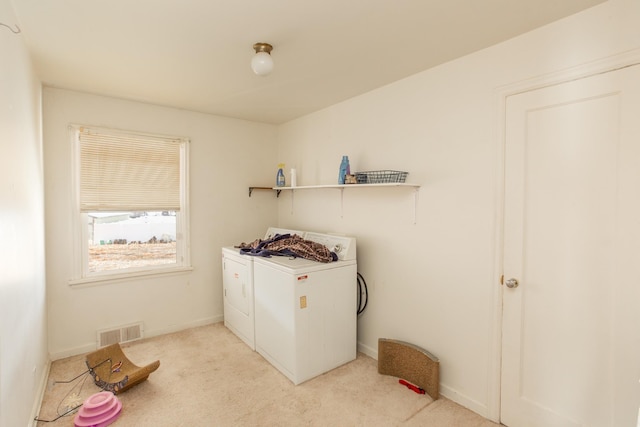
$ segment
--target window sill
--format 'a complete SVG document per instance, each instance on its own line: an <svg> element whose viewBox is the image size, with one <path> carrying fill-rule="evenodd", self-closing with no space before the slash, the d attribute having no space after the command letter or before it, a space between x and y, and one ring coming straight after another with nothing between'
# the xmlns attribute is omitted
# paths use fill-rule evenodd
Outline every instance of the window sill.
<svg viewBox="0 0 640 427"><path fill-rule="evenodd" d="M125 281L135 278L142 277L166 276L184 273L193 271L193 267L190 266L186 267L175 267L159 269L140 271L125 273L120 273L104 275L99 275L69 280L68 285L80 288L107 284Z"/></svg>

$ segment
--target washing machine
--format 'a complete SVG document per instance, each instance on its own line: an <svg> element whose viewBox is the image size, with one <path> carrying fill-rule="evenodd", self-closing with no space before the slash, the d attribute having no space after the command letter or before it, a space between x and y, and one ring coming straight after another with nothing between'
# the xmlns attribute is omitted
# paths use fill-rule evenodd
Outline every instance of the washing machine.
<svg viewBox="0 0 640 427"><path fill-rule="evenodd" d="M239 248L231 247L222 247L223 294L224 308L224 325L243 341L255 351L255 334L254 330L253 269L254 256L241 255ZM277 234L297 234L304 238L304 232L298 230L270 227L265 234L264 239L272 238Z"/></svg>
<svg viewBox="0 0 640 427"><path fill-rule="evenodd" d="M255 313L255 350L296 385L308 380L355 359L357 348L357 271L355 238L307 232L304 239L323 244L338 255L338 261L323 263L300 258L276 256L269 258L255 257L253 268Z"/></svg>

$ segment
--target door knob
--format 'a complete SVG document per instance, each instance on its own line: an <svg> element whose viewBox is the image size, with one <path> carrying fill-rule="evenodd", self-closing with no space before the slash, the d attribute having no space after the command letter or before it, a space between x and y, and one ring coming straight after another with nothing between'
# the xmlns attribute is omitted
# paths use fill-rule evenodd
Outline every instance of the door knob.
<svg viewBox="0 0 640 427"><path fill-rule="evenodd" d="M511 278L506 280L505 285L509 288L514 288L518 287L519 283L517 279L513 278Z"/></svg>

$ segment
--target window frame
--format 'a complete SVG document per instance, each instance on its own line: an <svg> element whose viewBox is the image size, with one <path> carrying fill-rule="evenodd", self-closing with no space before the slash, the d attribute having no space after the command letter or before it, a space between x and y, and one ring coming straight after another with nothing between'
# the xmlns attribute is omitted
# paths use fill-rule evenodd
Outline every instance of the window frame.
<svg viewBox="0 0 640 427"><path fill-rule="evenodd" d="M119 280L145 276L173 274L192 270L190 259L189 204L189 150L190 140L185 137L178 137L87 125L69 124L68 130L72 148L72 220L73 250L72 258L72 277L69 281L69 285L77 285ZM82 128L90 128L109 134L132 135L142 137L175 139L180 141L180 210L176 212L176 263L151 266L127 268L97 272L89 272L89 246L88 213L80 210L80 146L79 133Z"/></svg>

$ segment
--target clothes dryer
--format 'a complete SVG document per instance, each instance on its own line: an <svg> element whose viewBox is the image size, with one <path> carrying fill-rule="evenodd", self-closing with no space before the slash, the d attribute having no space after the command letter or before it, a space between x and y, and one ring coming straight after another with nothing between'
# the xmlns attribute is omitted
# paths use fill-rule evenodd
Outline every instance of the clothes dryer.
<svg viewBox="0 0 640 427"><path fill-rule="evenodd" d="M254 257L240 254L240 250L235 247L222 247L223 296L224 306L224 325L243 341L255 351L254 301L253 267ZM265 234L264 239L268 239L278 234L297 234L303 238L304 232L298 230L270 227Z"/></svg>
<svg viewBox="0 0 640 427"><path fill-rule="evenodd" d="M338 256L338 261L323 263L300 258L276 256L269 258L256 257L253 266L255 313L255 336L256 350L275 367L296 385L355 359L357 342L357 271L355 238L307 232L304 239L324 244Z"/></svg>

